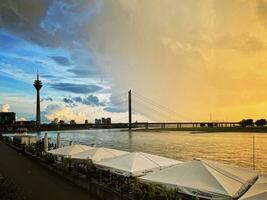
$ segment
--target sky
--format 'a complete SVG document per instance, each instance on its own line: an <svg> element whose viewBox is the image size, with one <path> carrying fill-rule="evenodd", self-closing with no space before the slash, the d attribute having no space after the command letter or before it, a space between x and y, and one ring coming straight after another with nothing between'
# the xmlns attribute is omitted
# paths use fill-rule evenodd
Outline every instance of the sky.
<svg viewBox="0 0 267 200"><path fill-rule="evenodd" d="M123 0L26 0L1 0L0 5L0 103L3 111L11 110L17 113L17 119L33 120L35 116L36 97L33 85L38 70L44 86L41 90L41 100L42 122L48 122L56 118L68 121L72 119L82 123L87 118L90 122L99 117L111 117L114 122L127 121L127 92L131 89L133 93L133 121L207 121L211 120L234 121L246 118L266 118L267 114L267 62L266 58L267 52L267 0Z"/></svg>

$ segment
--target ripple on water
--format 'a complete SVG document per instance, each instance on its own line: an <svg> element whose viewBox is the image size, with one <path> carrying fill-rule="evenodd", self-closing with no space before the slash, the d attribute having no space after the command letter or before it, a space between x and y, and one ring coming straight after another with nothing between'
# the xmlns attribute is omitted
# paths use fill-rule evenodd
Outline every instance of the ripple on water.
<svg viewBox="0 0 267 200"><path fill-rule="evenodd" d="M190 134L190 132L134 132L130 133L126 131L114 130L84 130L80 131L61 131L62 145L68 145L71 140L74 143L78 143L90 145L95 144L99 147L106 147L119 149L129 151L141 151L168 157L180 160L189 160L196 158L218 161L230 164L238 165L243 167L252 168L253 164L252 137L255 136L256 148L255 147L256 163L256 169L262 173L267 174L267 134L263 133L216 133L194 134ZM57 132L47 132L51 142L56 143ZM44 132L36 133L40 139L44 136Z"/></svg>

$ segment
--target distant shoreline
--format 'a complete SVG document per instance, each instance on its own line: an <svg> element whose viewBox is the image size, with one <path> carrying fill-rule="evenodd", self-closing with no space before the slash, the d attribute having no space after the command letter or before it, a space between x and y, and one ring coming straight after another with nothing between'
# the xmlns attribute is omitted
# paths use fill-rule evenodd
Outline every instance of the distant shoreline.
<svg viewBox="0 0 267 200"><path fill-rule="evenodd" d="M210 133L221 132L252 132L263 133L267 133L267 127L245 127L247 128L239 127L213 127L215 128L209 127L211 128L203 127L199 127L197 128L167 128L143 129L134 129L131 131L135 132L133 131L140 132L138 131L147 132L156 132L175 131L187 131L192 132L192 134Z"/></svg>
<svg viewBox="0 0 267 200"><path fill-rule="evenodd" d="M173 132L171 131L181 132L185 131L188 132L192 132L192 134L212 133L219 132L252 132L263 133L267 133L267 126L261 127L243 127L237 126L235 127L197 127L193 128L193 127L171 128L165 127L167 128L134 128L130 131L135 132L169 132L167 131ZM40 129L36 128L30 127L32 128L28 128L28 133L43 132L48 131L46 132L53 131L69 131L73 130L77 131L82 130L101 130L99 129L80 127L56 127L58 128L53 127L49 127L49 128L45 127L39 128ZM127 132L130 130L127 128L115 128L121 130L119 131L123 131ZM14 133L14 131L4 131L1 133ZM113 130L111 129L102 129L105 130Z"/></svg>

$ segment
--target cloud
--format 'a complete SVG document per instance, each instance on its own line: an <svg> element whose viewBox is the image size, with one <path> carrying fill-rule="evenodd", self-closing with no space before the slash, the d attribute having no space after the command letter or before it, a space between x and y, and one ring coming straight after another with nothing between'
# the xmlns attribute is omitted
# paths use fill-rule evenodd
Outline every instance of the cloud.
<svg viewBox="0 0 267 200"><path fill-rule="evenodd" d="M84 105L78 105L75 107L70 107L58 104L52 104L47 106L44 112L45 117L48 122L53 120L56 118L60 119L58 120L63 120L67 122L71 120L74 120L79 123L83 123L86 119L90 121L90 122L94 122L94 118L110 117L112 118L112 122L127 122L128 120L128 113L126 112L109 112L103 109L103 107L95 107ZM144 116L143 115L134 113L133 116L133 120L142 121L150 121L149 119Z"/></svg>
<svg viewBox="0 0 267 200"><path fill-rule="evenodd" d="M74 74L79 77L88 77L96 75L99 75L99 73L97 69L94 69L90 67L77 67L77 66L73 68L66 70Z"/></svg>
<svg viewBox="0 0 267 200"><path fill-rule="evenodd" d="M262 40L254 36L251 36L246 34L242 34L240 35L227 35L220 37L216 39L212 42L211 47L213 47L219 49L230 49L238 51L242 53L257 53L261 52L265 50L265 42Z"/></svg>
<svg viewBox="0 0 267 200"><path fill-rule="evenodd" d="M75 97L63 98L63 102L65 102L67 104L74 106L76 105L75 102L78 103L85 104L83 105L99 106L105 106L105 103L104 102L100 102L99 98L97 96L93 95L87 95L89 96L81 97Z"/></svg>
<svg viewBox="0 0 267 200"><path fill-rule="evenodd" d="M1 0L0 7L0 25L5 28L13 32L22 36L28 40L36 42L40 44L48 43L53 44L53 42L49 42L49 39L45 33L39 26L40 22L46 14L46 11L51 4L52 0L42 1L29 0L25 5L25 1L17 0Z"/></svg>
<svg viewBox="0 0 267 200"><path fill-rule="evenodd" d="M77 104L70 98L65 98L67 97L63 98L63 102L69 106L72 107L77 106Z"/></svg>
<svg viewBox="0 0 267 200"><path fill-rule="evenodd" d="M9 104L3 104L2 107L1 111L4 112L9 112L10 107Z"/></svg>
<svg viewBox="0 0 267 200"><path fill-rule="evenodd" d="M41 102L48 101L52 102L53 100L53 98L51 97L45 97L47 98L43 98L42 97Z"/></svg>
<svg viewBox="0 0 267 200"><path fill-rule="evenodd" d="M50 56L51 60L52 59L58 64L65 66L69 66L70 64L69 60L68 59L68 58L61 56Z"/></svg>
<svg viewBox="0 0 267 200"><path fill-rule="evenodd" d="M74 102L72 99L68 98L63 98L63 102L69 104L73 104Z"/></svg>
<svg viewBox="0 0 267 200"><path fill-rule="evenodd" d="M65 83L54 83L50 85L51 87L52 88L58 90L69 92L81 94L93 93L99 91L103 89L103 87L96 85L83 84Z"/></svg>
<svg viewBox="0 0 267 200"><path fill-rule="evenodd" d="M27 119L22 117L17 120L19 121L27 121Z"/></svg>
<svg viewBox="0 0 267 200"><path fill-rule="evenodd" d="M55 39L60 43L64 45L71 46L78 46L82 45L82 41L85 43L88 36L86 29L87 25L92 17L96 14L102 5L102 1L94 0L84 1L80 0L76 1L71 1L57 0L52 3L47 10L45 18L39 23L43 31L47 33L51 37Z"/></svg>
<svg viewBox="0 0 267 200"><path fill-rule="evenodd" d="M256 12L258 15L258 16L266 27L267 29L267 1L265 0L258 0L256 1L257 3Z"/></svg>
<svg viewBox="0 0 267 200"><path fill-rule="evenodd" d="M107 107L103 110L113 113L119 113L126 112L127 109L122 107L116 106L112 106L114 107Z"/></svg>
<svg viewBox="0 0 267 200"><path fill-rule="evenodd" d="M208 118L210 112L217 113L218 118L224 119L225 113L232 113L233 105L256 105L267 98L264 92L266 77L266 53L267 1L259 0L254 1L236 0L210 0L206 1L184 0L149 0L143 1L121 0L110 0L104 1L98 0L78 1L50 0L43 1L29 0L2 0L0 4L0 26L22 38L37 43L30 50L24 47L30 47L29 43L17 43L14 39L3 36L4 49L0 53L12 52L12 56L0 58L2 62L0 71L6 76L26 81L32 87L32 77L28 76L38 64L46 74L55 76L46 78L52 88L60 91L51 91L62 102L62 91L80 94L85 94L95 91L103 92L102 86L96 85L101 81L111 81L107 84L114 92L132 89L153 100L174 110L191 116L195 120L202 120ZM106 109L110 111L119 111L120 107L116 107L116 101L109 99ZM52 61L50 55L66 57L70 65L66 68L62 63L68 64L66 60ZM42 56L33 52L44 52L48 45L49 51ZM92 107L76 102L77 106L71 109L76 109L82 106ZM242 111L238 114L234 113L234 118L238 119L242 115ZM15 72L18 68L23 69L21 73ZM57 84L62 80L68 84ZM102 89L87 87L93 85ZM263 115L264 109L257 114ZM102 77L103 72L109 76ZM263 81L253 81L256 78ZM11 86L15 89L18 84ZM76 100L82 102L83 98Z"/></svg>
<svg viewBox="0 0 267 200"><path fill-rule="evenodd" d="M80 123L84 122L87 118L85 113L81 112L76 112L69 107L64 107L57 105L51 105L46 108L45 116L47 120L52 121L56 118L60 119L61 120L67 121L74 120L79 123Z"/></svg>
<svg viewBox="0 0 267 200"><path fill-rule="evenodd" d="M88 95L90 96L85 96L87 97L83 98L81 102L86 105L100 106L104 106L105 105L104 103L99 101L98 97L93 95Z"/></svg>

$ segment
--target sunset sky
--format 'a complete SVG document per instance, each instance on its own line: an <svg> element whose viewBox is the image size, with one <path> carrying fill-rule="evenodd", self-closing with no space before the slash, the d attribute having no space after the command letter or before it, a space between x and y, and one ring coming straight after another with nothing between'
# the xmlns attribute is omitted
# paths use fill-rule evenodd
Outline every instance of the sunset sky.
<svg viewBox="0 0 267 200"><path fill-rule="evenodd" d="M4 111L10 110L17 113L17 118L31 120L35 118L35 92L33 84L38 69L44 86L41 91L41 109L43 122L52 120L56 117L67 121L71 119L81 122L88 118L91 122L95 117L111 116L114 121L127 121L127 93L129 89L133 90L134 121L172 121L211 120L233 121L245 118L267 118L267 0L261 0L26 0L1 0L0 5L0 103Z"/></svg>

